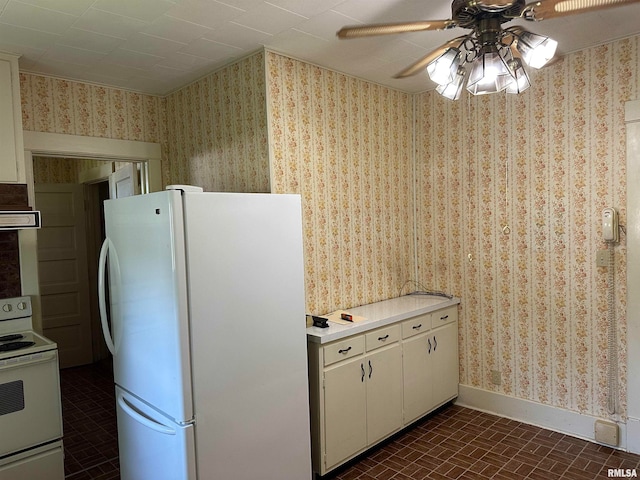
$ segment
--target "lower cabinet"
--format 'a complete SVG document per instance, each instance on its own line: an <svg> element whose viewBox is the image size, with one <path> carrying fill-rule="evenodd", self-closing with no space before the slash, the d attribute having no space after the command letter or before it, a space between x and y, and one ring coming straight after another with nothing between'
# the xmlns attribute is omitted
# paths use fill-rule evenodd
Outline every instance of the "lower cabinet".
<svg viewBox="0 0 640 480"><path fill-rule="evenodd" d="M367 444L367 422L365 373L363 359L347 360L327 370L324 374L324 412L325 446L324 460L327 466L336 465L342 460L363 449Z"/></svg>
<svg viewBox="0 0 640 480"><path fill-rule="evenodd" d="M312 342L308 343L313 463L314 472L323 475L457 396L458 388L457 305L445 309L322 345Z"/></svg>
<svg viewBox="0 0 640 480"><path fill-rule="evenodd" d="M454 397L458 395L459 374L458 337L458 327L457 322L453 322L433 330L431 334L434 341L434 348L432 354L432 383L433 389L432 400L433 406L438 406Z"/></svg>
<svg viewBox="0 0 640 480"><path fill-rule="evenodd" d="M427 342L429 336L425 333L404 341L403 348L404 414L404 422L408 424L427 413L432 406L433 386L431 362L432 356L428 353Z"/></svg>
<svg viewBox="0 0 640 480"><path fill-rule="evenodd" d="M365 369L366 377L367 445L373 444L401 428L403 423L402 412L403 385L402 376L402 350L400 344L396 343L392 346L383 349L367 356Z"/></svg>
<svg viewBox="0 0 640 480"><path fill-rule="evenodd" d="M323 372L324 428L325 438L324 461L326 467L332 467L353 456L402 427L402 350L399 342L401 330L397 327L378 330L371 339L367 338L367 351L357 357L341 361L327 367ZM328 346L326 352L325 364L333 360L333 354L336 350L346 355L354 352L351 348L357 348L357 342L348 345L343 342L334 347Z"/></svg>

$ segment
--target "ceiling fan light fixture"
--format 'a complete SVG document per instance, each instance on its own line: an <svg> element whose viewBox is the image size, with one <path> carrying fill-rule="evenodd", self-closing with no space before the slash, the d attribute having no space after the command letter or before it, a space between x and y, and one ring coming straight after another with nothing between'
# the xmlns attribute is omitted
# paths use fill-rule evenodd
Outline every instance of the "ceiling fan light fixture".
<svg viewBox="0 0 640 480"><path fill-rule="evenodd" d="M551 60L555 54L558 42L548 37L525 31L519 37L517 41L517 49L526 63L533 68L539 69Z"/></svg>
<svg viewBox="0 0 640 480"><path fill-rule="evenodd" d="M460 49L450 47L441 55L427 65L426 69L430 79L439 85L447 85L453 81L457 73L460 62Z"/></svg>
<svg viewBox="0 0 640 480"><path fill-rule="evenodd" d="M506 88L510 82L514 79L510 70L496 47L487 51L481 52L472 62L467 86L467 90L474 95L480 95L500 92Z"/></svg>
<svg viewBox="0 0 640 480"><path fill-rule="evenodd" d="M530 87L531 85L528 75L522 64L522 62L518 59L514 59L509 62L509 67L512 73L512 80L508 84L505 91L510 94L517 94L521 93Z"/></svg>
<svg viewBox="0 0 640 480"><path fill-rule="evenodd" d="M460 97L464 81L466 71L462 67L458 67L457 71L453 79L450 83L443 85L439 85L436 89L437 93L448 99L453 100L458 100Z"/></svg>

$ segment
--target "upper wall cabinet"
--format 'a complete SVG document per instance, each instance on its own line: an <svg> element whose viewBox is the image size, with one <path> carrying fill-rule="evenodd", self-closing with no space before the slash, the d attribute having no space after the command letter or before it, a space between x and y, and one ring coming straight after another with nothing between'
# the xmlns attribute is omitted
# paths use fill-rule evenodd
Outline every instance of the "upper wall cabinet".
<svg viewBox="0 0 640 480"><path fill-rule="evenodd" d="M25 179L24 168L24 158L19 78L18 69L18 57L0 52L0 182L19 182L24 183Z"/></svg>

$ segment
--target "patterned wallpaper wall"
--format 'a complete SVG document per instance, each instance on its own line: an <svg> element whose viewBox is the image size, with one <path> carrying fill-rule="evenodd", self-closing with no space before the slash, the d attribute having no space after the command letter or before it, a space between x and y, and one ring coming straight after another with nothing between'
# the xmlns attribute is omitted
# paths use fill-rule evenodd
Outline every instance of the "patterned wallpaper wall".
<svg viewBox="0 0 640 480"><path fill-rule="evenodd" d="M264 62L264 54L260 52L204 78L182 89L167 97L168 153L163 163L167 170L165 183L198 185L209 191L269 192L269 152L267 140Z"/></svg>
<svg viewBox="0 0 640 480"><path fill-rule="evenodd" d="M420 281L462 297L460 347L462 383L581 412L606 417L607 269L596 266L596 250L606 248L600 234L601 210L610 205L619 211L622 225L626 217L626 155L623 103L640 95L640 39L636 37L576 53L532 76L533 88L519 96L492 95L451 102L429 92L417 97L417 160L418 264ZM623 411L626 404L626 250L624 234L615 249L615 290L618 321L619 398ZM491 384L491 370L502 371L502 386Z"/></svg>
<svg viewBox="0 0 640 480"><path fill-rule="evenodd" d="M83 168L83 161L74 159L50 157L44 157L34 156L33 161L33 166L34 184L40 184L63 183L77 183L79 178L79 173Z"/></svg>
<svg viewBox="0 0 640 480"><path fill-rule="evenodd" d="M23 130L56 133L161 143L163 147L163 157L166 156L166 133L165 102L163 98L118 89L44 76L21 73L20 78ZM48 159L34 162L34 176L41 180L52 180L47 183L59 183L72 177L77 178L77 166L58 159L47 157ZM96 166L102 162L95 160L85 160L84 169ZM163 181L168 177L163 163Z"/></svg>
<svg viewBox="0 0 640 480"><path fill-rule="evenodd" d="M161 143L165 136L164 127L164 100L160 97L141 94L118 89L49 77L20 73L23 130L68 134Z"/></svg>
<svg viewBox="0 0 640 480"><path fill-rule="evenodd" d="M450 102L433 93L412 96L269 52L259 53L205 78L164 99L46 77L21 74L24 129L150 141L163 143L163 183L198 183L208 190L265 191L302 194L305 235L305 275L308 311L318 314L397 296L404 282L414 278L414 237L417 245L418 280L427 287L447 291L462 298L460 345L462 383L581 412L606 417L606 269L595 266L596 250L606 247L600 239L600 212L605 205L617 207L625 224L626 212L624 101L640 96L640 36L569 55L561 62L532 74L533 88L521 96L494 95ZM625 236L615 248L621 407L626 406ZM491 384L491 369L502 371L502 386ZM413 133L416 137L414 202ZM418 220L415 238L412 205Z"/></svg>
<svg viewBox="0 0 640 480"><path fill-rule="evenodd" d="M412 96L272 53L267 51L269 142L271 149L272 188L273 193L298 193L302 194L307 310L315 314L326 313L338 308L347 308L397 296L404 282L413 277L412 149Z"/></svg>

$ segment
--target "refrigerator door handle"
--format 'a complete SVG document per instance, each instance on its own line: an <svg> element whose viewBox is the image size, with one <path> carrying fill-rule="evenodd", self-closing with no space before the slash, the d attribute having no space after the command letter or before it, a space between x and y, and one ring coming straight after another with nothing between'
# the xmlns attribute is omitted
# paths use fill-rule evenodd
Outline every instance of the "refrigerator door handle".
<svg viewBox="0 0 640 480"><path fill-rule="evenodd" d="M158 421L147 416L132 407L121 393L118 397L118 402L123 411L129 415L133 419L144 426L162 434L169 435L176 435L176 430L163 424L158 422Z"/></svg>
<svg viewBox="0 0 640 480"><path fill-rule="evenodd" d="M105 281L106 281L106 268L107 255L111 241L107 236L103 243L100 252L98 264L98 289L99 309L102 329L105 342L112 355L115 355L115 348L109 328L107 316L105 295L106 289Z"/></svg>

